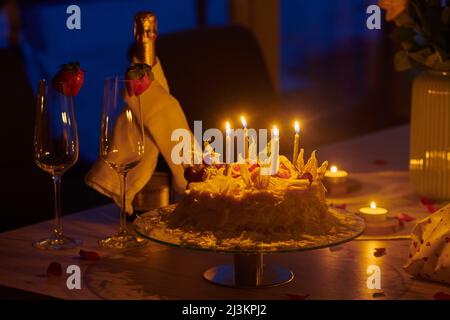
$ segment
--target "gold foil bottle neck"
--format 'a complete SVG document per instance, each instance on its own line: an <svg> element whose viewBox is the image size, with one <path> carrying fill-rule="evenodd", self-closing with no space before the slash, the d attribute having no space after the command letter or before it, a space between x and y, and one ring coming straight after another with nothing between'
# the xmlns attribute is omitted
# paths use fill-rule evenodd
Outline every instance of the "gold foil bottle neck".
<svg viewBox="0 0 450 320"><path fill-rule="evenodd" d="M151 12L140 12L135 15L134 20L134 37L136 42L137 48L136 54L138 59L145 63L150 65L154 65L156 57L155 52L155 41L157 37L157 19L155 14Z"/></svg>

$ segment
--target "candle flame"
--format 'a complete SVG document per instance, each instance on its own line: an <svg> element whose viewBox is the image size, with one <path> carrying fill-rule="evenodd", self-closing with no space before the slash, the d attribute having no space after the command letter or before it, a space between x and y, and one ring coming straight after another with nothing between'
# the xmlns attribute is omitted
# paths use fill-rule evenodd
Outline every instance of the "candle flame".
<svg viewBox="0 0 450 320"><path fill-rule="evenodd" d="M68 123L66 111L65 113L63 110L62 115L61 113L63 123L66 124Z"/></svg>
<svg viewBox="0 0 450 320"><path fill-rule="evenodd" d="M332 166L330 169L331 172L333 173L337 173L338 172L338 168L336 166Z"/></svg>
<svg viewBox="0 0 450 320"><path fill-rule="evenodd" d="M226 135L230 135L231 133L231 128L229 122L226 122Z"/></svg>
<svg viewBox="0 0 450 320"><path fill-rule="evenodd" d="M246 120L244 116L241 116L241 121L244 128L247 128L247 124Z"/></svg>
<svg viewBox="0 0 450 320"><path fill-rule="evenodd" d="M277 138L279 137L279 129L275 126L273 126L272 133L273 131L273 136Z"/></svg>
<svg viewBox="0 0 450 320"><path fill-rule="evenodd" d="M132 122L133 120L133 116L131 110L127 109L129 110L126 110L126 115L128 122Z"/></svg>
<svg viewBox="0 0 450 320"><path fill-rule="evenodd" d="M370 204L371 209L376 209L377 207L375 202L373 200Z"/></svg>
<svg viewBox="0 0 450 320"><path fill-rule="evenodd" d="M295 121L294 127L296 135L297 134L300 132L300 125L298 121Z"/></svg>

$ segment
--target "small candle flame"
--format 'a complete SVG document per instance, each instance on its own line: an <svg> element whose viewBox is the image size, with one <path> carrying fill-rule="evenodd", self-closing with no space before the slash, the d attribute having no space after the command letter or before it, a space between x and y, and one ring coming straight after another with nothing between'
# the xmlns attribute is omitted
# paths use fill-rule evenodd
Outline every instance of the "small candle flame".
<svg viewBox="0 0 450 320"><path fill-rule="evenodd" d="M299 134L300 130L300 126L298 121L295 121L294 125L294 129L296 134Z"/></svg>
<svg viewBox="0 0 450 320"><path fill-rule="evenodd" d="M338 172L338 168L336 166L332 166L330 169L331 172L333 173L337 173Z"/></svg>
<svg viewBox="0 0 450 320"><path fill-rule="evenodd" d="M273 126L272 133L273 131L273 135L275 138L279 138L279 129L275 126Z"/></svg>
<svg viewBox="0 0 450 320"><path fill-rule="evenodd" d="M231 133L231 128L229 122L226 122L226 135L230 135Z"/></svg>
<svg viewBox="0 0 450 320"><path fill-rule="evenodd" d="M65 113L63 110L62 115L61 113L63 123L66 124L68 123L66 111Z"/></svg>
<svg viewBox="0 0 450 320"><path fill-rule="evenodd" d="M126 115L128 122L132 122L133 120L133 116L131 110L126 110Z"/></svg>
<svg viewBox="0 0 450 320"><path fill-rule="evenodd" d="M244 128L247 128L247 124L246 120L244 116L241 116L241 121Z"/></svg>
<svg viewBox="0 0 450 320"><path fill-rule="evenodd" d="M371 209L376 209L377 207L376 203L375 203L373 200L370 204Z"/></svg>

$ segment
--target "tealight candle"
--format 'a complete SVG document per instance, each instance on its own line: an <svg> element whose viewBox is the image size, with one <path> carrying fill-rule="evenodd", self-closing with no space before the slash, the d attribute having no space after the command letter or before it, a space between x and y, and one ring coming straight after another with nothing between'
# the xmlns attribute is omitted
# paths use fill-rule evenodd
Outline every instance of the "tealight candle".
<svg viewBox="0 0 450 320"><path fill-rule="evenodd" d="M244 116L241 116L241 121L244 128L244 155L245 159L248 159L249 155L249 140L248 133L247 124L246 120Z"/></svg>
<svg viewBox="0 0 450 320"><path fill-rule="evenodd" d="M370 204L370 207L364 207L359 209L359 212L362 217L368 222L381 222L386 220L387 218L387 214L388 210L384 208L377 207L375 202L373 200Z"/></svg>
<svg viewBox="0 0 450 320"><path fill-rule="evenodd" d="M298 121L295 121L294 127L295 133L294 142L294 146L292 162L295 164L297 160L299 154L300 146L300 134L299 136L300 130L300 126Z"/></svg>
<svg viewBox="0 0 450 320"><path fill-rule="evenodd" d="M348 173L346 171L342 170L337 170L339 169L335 166L333 166L328 170L326 171L325 176L326 181L330 183L331 184L336 184L345 183L347 179L348 175Z"/></svg>

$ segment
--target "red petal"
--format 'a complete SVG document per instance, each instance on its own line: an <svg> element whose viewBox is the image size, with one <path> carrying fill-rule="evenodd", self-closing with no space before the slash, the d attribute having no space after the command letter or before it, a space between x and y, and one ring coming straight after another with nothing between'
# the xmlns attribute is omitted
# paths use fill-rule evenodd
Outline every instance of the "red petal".
<svg viewBox="0 0 450 320"><path fill-rule="evenodd" d="M427 205L435 204L435 202L433 200L426 197L421 197L420 200L422 204Z"/></svg>
<svg viewBox="0 0 450 320"><path fill-rule="evenodd" d="M428 261L428 257L425 257L421 259L424 260L426 263Z"/></svg>
<svg viewBox="0 0 450 320"><path fill-rule="evenodd" d="M375 251L374 254L375 257L380 257L386 255L386 248L374 248Z"/></svg>
<svg viewBox="0 0 450 320"><path fill-rule="evenodd" d="M375 161L374 159L374 164L377 165L383 166L387 164L387 161L382 159L376 159Z"/></svg>
<svg viewBox="0 0 450 320"><path fill-rule="evenodd" d="M343 203L345 204L340 204L334 205L335 208L345 210L347 206L347 204Z"/></svg>
<svg viewBox="0 0 450 320"><path fill-rule="evenodd" d="M47 270L47 275L50 276L50 275L55 276L61 276L63 272L62 271L62 267L60 263L56 262L51 262L48 267Z"/></svg>
<svg viewBox="0 0 450 320"><path fill-rule="evenodd" d="M415 218L408 215L404 213L399 213L397 217L399 221L404 222L409 222L415 220Z"/></svg>
<svg viewBox="0 0 450 320"><path fill-rule="evenodd" d="M437 293L432 297L436 300L450 300L450 294L448 294L443 292L439 292Z"/></svg>
<svg viewBox="0 0 450 320"><path fill-rule="evenodd" d="M83 260L92 261L94 261L100 259L100 256L97 252L93 251L86 251L82 249L80 249L79 254Z"/></svg>
<svg viewBox="0 0 450 320"><path fill-rule="evenodd" d="M446 243L450 243L450 237L446 237L445 239Z"/></svg>
<svg viewBox="0 0 450 320"><path fill-rule="evenodd" d="M438 210L435 205L436 204L435 201L426 197L421 197L420 201L427 209L430 213L433 213Z"/></svg>
<svg viewBox="0 0 450 320"><path fill-rule="evenodd" d="M303 295L291 294L286 294L287 297L291 300L305 300L311 295L307 294Z"/></svg>

